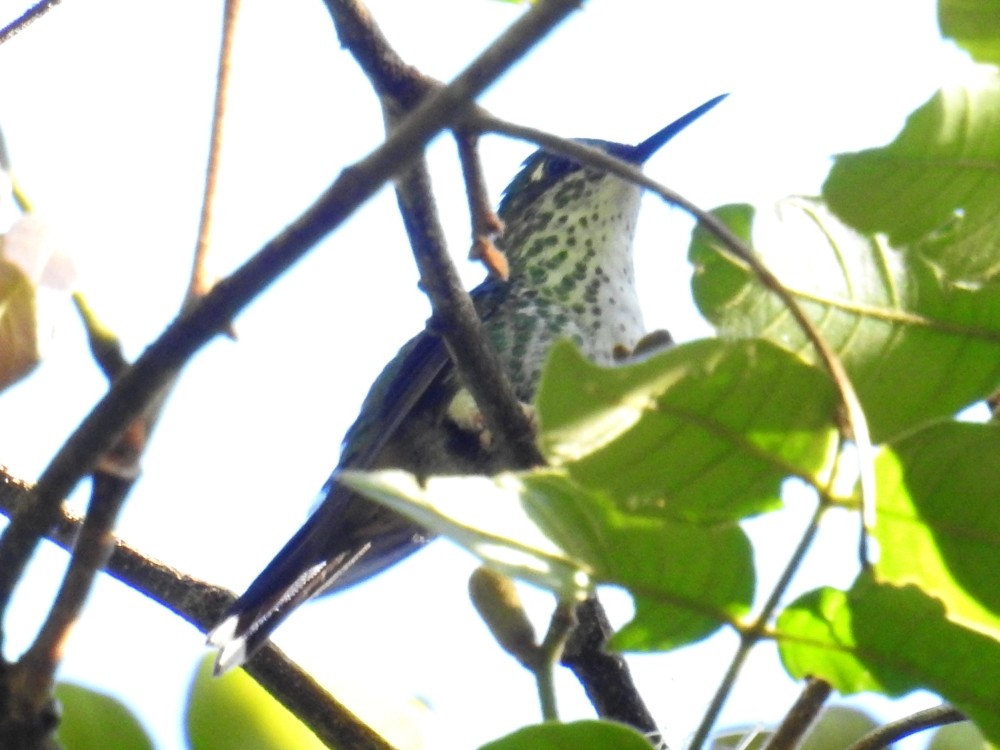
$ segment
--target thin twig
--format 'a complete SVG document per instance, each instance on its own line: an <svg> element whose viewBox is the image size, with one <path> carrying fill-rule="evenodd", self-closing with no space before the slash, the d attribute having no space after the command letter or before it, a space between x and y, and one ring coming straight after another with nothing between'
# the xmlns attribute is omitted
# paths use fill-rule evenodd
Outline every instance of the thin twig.
<svg viewBox="0 0 1000 750"><path fill-rule="evenodd" d="M269 642L247 669L268 692L299 718L306 722L319 738L331 747L355 747L367 750L391 750L390 746L331 696L305 672ZM111 535L108 542L114 547L105 567L107 573L183 618L203 632L214 626L235 597L231 592L182 573ZM31 485L11 475L0 467L0 513L10 516L31 501ZM67 551L72 551L84 523L81 517L61 509L59 518L46 537Z"/></svg>
<svg viewBox="0 0 1000 750"><path fill-rule="evenodd" d="M19 17L0 30L0 44L6 42L61 2L61 0L41 0L32 6Z"/></svg>
<svg viewBox="0 0 1000 750"><path fill-rule="evenodd" d="M492 203L489 197L478 149L478 133L465 129L455 129L455 136L467 194L472 227L472 244L469 254L469 259L482 261L492 276L506 280L509 272L506 256L494 245L494 239L503 232L504 225L492 208Z"/></svg>
<svg viewBox="0 0 1000 750"><path fill-rule="evenodd" d="M221 159L224 126L230 85L231 64L237 18L240 7L240 0L225 0L222 39L218 67L209 154L197 242L189 285L185 300L186 307L201 298L211 289L214 279L207 269L212 233L215 202Z"/></svg>
<svg viewBox="0 0 1000 750"><path fill-rule="evenodd" d="M942 705L918 712L904 718L881 726L873 730L850 746L847 750L881 750L888 747L894 742L916 733L927 729L969 720L965 715L949 704Z"/></svg>
<svg viewBox="0 0 1000 750"><path fill-rule="evenodd" d="M39 632L31 645L12 669L24 672L18 700L35 706L35 713L41 712L50 700L56 670L60 662L69 632L81 613L97 575L104 567L114 548L114 539L110 531L133 481L102 472L94 474L92 494L86 518L73 550L69 565L53 604Z"/></svg>

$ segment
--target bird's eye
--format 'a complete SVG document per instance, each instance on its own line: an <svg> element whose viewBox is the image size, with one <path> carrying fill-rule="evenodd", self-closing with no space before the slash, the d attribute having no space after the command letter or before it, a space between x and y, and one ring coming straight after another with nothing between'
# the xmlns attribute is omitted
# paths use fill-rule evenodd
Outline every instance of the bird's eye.
<svg viewBox="0 0 1000 750"><path fill-rule="evenodd" d="M557 178L577 169L579 169L579 165L572 161L563 157L553 157L548 162L546 166L546 172L548 177L553 178Z"/></svg>

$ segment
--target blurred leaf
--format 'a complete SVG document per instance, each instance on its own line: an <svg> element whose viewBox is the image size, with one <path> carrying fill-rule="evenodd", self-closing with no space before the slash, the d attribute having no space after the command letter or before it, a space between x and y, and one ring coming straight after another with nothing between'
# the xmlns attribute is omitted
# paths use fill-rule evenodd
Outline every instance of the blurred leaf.
<svg viewBox="0 0 1000 750"><path fill-rule="evenodd" d="M954 39L959 46L967 50L975 60L985 63L1000 63L1000 18L995 0L938 0L938 19L942 35Z"/></svg>
<svg viewBox="0 0 1000 750"><path fill-rule="evenodd" d="M186 737L191 750L285 750L289 748L322 750L326 747L313 733L242 670L236 670L217 678L212 675L213 656L202 661L195 675L189 692L185 718Z"/></svg>
<svg viewBox="0 0 1000 750"><path fill-rule="evenodd" d="M947 619L942 605L912 585L900 588L875 582L869 575L862 575L848 593L826 588L807 593L791 605L777 618L776 631L780 654L787 671L796 679L809 675L825 679L844 695L872 689L895 697L923 687L934 690L974 720L993 742L1000 736L1000 714L996 712L997 686L1000 682L1000 643L988 636L964 628Z"/></svg>
<svg viewBox="0 0 1000 750"><path fill-rule="evenodd" d="M838 156L822 191L831 209L848 223L865 233L885 232L894 246L909 245L935 263L948 279L981 283L996 279L1000 271L1000 203L996 198L1000 193L1000 77L994 74L978 85L939 91L929 102L911 114L902 132L890 146ZM990 9L980 8L997 23L997 5L991 2Z"/></svg>
<svg viewBox="0 0 1000 750"><path fill-rule="evenodd" d="M878 510L875 534L881 553L874 570L880 580L898 585L916 584L943 603L950 619L1000 639L1000 590L997 586L997 572L1000 568L1000 505L997 501L997 489L1000 485L1000 426L993 424L941 423L912 434L883 451L876 461Z"/></svg>
<svg viewBox="0 0 1000 750"><path fill-rule="evenodd" d="M133 713L122 703L111 696L74 684L62 682L56 685L54 693L61 706L61 716L57 738L63 750L105 750L109 748L116 750L153 750L153 742Z"/></svg>
<svg viewBox="0 0 1000 750"><path fill-rule="evenodd" d="M781 482L793 475L823 485L829 478L837 441L835 426L836 394L825 374L769 342L705 340L678 346L633 366L606 368L592 364L567 342L556 343L546 364L536 404L541 425L540 444L550 464L563 467L578 484L611 498L623 513L709 521L734 520L779 507Z"/></svg>
<svg viewBox="0 0 1000 750"><path fill-rule="evenodd" d="M825 708L796 750L842 750L849 747L855 742L878 726L878 722L862 710L850 706L832 705Z"/></svg>
<svg viewBox="0 0 1000 750"><path fill-rule="evenodd" d="M532 581L566 599L583 594L595 583L614 583L630 589L636 601L636 616L613 641L615 647L633 649L671 648L707 636L722 624L746 613L752 600L754 584L751 545L736 524L707 524L625 515L599 494L587 492L556 468L487 477L432 477L422 485L409 474L392 470L365 474L345 472L341 481L460 544L504 574Z"/></svg>
<svg viewBox="0 0 1000 750"><path fill-rule="evenodd" d="M992 393L1000 382L1000 285L947 282L922 256L900 253L841 224L818 201L799 199L780 202L774 212L757 212L749 206L728 206L715 212L743 234L753 222L753 246L802 306L845 365L862 402L874 440L878 442L955 412ZM777 296L759 285L745 265L722 251L713 236L696 228L689 253L696 270L693 284L696 300L704 315L727 337L763 336L813 362L816 354Z"/></svg>
<svg viewBox="0 0 1000 750"><path fill-rule="evenodd" d="M974 724L968 721L942 726L934 732L926 750L996 750L996 745L989 743Z"/></svg>
<svg viewBox="0 0 1000 750"><path fill-rule="evenodd" d="M0 392L31 372L40 360L38 344L36 310L36 290L18 267L0 258Z"/></svg>
<svg viewBox="0 0 1000 750"><path fill-rule="evenodd" d="M608 721L595 721L591 720L568 723L548 723L524 727L502 738L481 746L481 750L572 750L649 750L650 745L647 739L633 729L624 725Z"/></svg>

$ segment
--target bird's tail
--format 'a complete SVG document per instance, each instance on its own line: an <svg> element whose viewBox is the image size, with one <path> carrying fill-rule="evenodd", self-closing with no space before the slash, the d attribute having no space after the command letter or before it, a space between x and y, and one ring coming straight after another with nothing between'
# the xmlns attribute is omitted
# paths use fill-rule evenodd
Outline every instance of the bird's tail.
<svg viewBox="0 0 1000 750"><path fill-rule="evenodd" d="M219 675L246 662L263 645L274 630L303 602L324 592L340 590L371 576L412 553L429 540L430 535L401 516L386 513L384 509L375 515L377 529L367 528L365 534L337 534L336 523L331 526L331 515L336 515L338 502L322 504L287 543L244 593L231 605L218 625L208 633L208 644L219 649L214 674ZM348 500L348 516L357 511L359 503L370 504L355 496Z"/></svg>

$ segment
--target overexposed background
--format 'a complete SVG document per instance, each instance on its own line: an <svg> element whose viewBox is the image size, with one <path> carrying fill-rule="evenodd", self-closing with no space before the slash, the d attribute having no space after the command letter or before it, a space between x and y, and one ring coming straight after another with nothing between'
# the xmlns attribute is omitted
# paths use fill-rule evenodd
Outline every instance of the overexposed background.
<svg viewBox="0 0 1000 750"><path fill-rule="evenodd" d="M500 116L567 135L636 142L718 92L731 97L662 151L646 166L652 175L705 207L818 191L833 154L881 144L893 138L909 112L970 67L964 55L939 38L933 0L759 1L593 0L486 94L481 103ZM118 530L130 543L195 576L242 590L302 521L335 462L341 440L374 376L428 315L391 191L384 190L235 321L240 341L216 340L195 357L167 407ZM221 3L90 0L63 4L0 49L0 120L20 183L81 268L81 287L134 358L174 316L185 286L197 230L221 20ZM494 645L464 596L472 559L447 543L437 543L369 584L304 608L278 631L275 641L360 712L373 703L401 706L423 729L428 747L469 748L539 717L530 677ZM223 276L300 212L344 168L380 143L382 119L374 96L351 56L342 50L320 0L287 0L281 3L245 2L239 28L214 243L213 270ZM69 646L61 676L121 695L167 748L180 747L184 688L204 647L201 633L110 578L103 579ZM105 389L67 299L53 294L47 308L56 325L46 361L31 378L0 397L0 463L32 480ZM369 0L372 12L402 56L432 76L448 80L525 9L491 0ZM692 222L680 212L649 198L639 227L637 269L649 326L669 328L680 341L710 333L690 302L686 241ZM674 748L692 732L737 643L727 633L675 654L634 658L635 676ZM766 645L753 655L720 724L774 723L798 693ZM9 659L28 644L61 573L66 555L47 545L16 600L5 643ZM454 254L463 258L469 243L468 219L452 142L442 136L430 153L442 216ZM803 573L801 586L846 583L854 576L854 520L832 517L821 553ZM762 570L780 568L810 508L794 501L790 520L759 519L748 526L769 543ZM495 200L532 147L488 136L481 147ZM564 718L592 715L581 691L567 674L560 695ZM862 703L883 720L921 707L933 699L918 695L902 705L868 699ZM617 620L628 618L628 598L611 591L607 597ZM26 2L0 0L0 24L18 16ZM542 623L549 597L527 592ZM461 262L470 286L483 276L480 267ZM0 195L4 221L10 220L10 201Z"/></svg>

